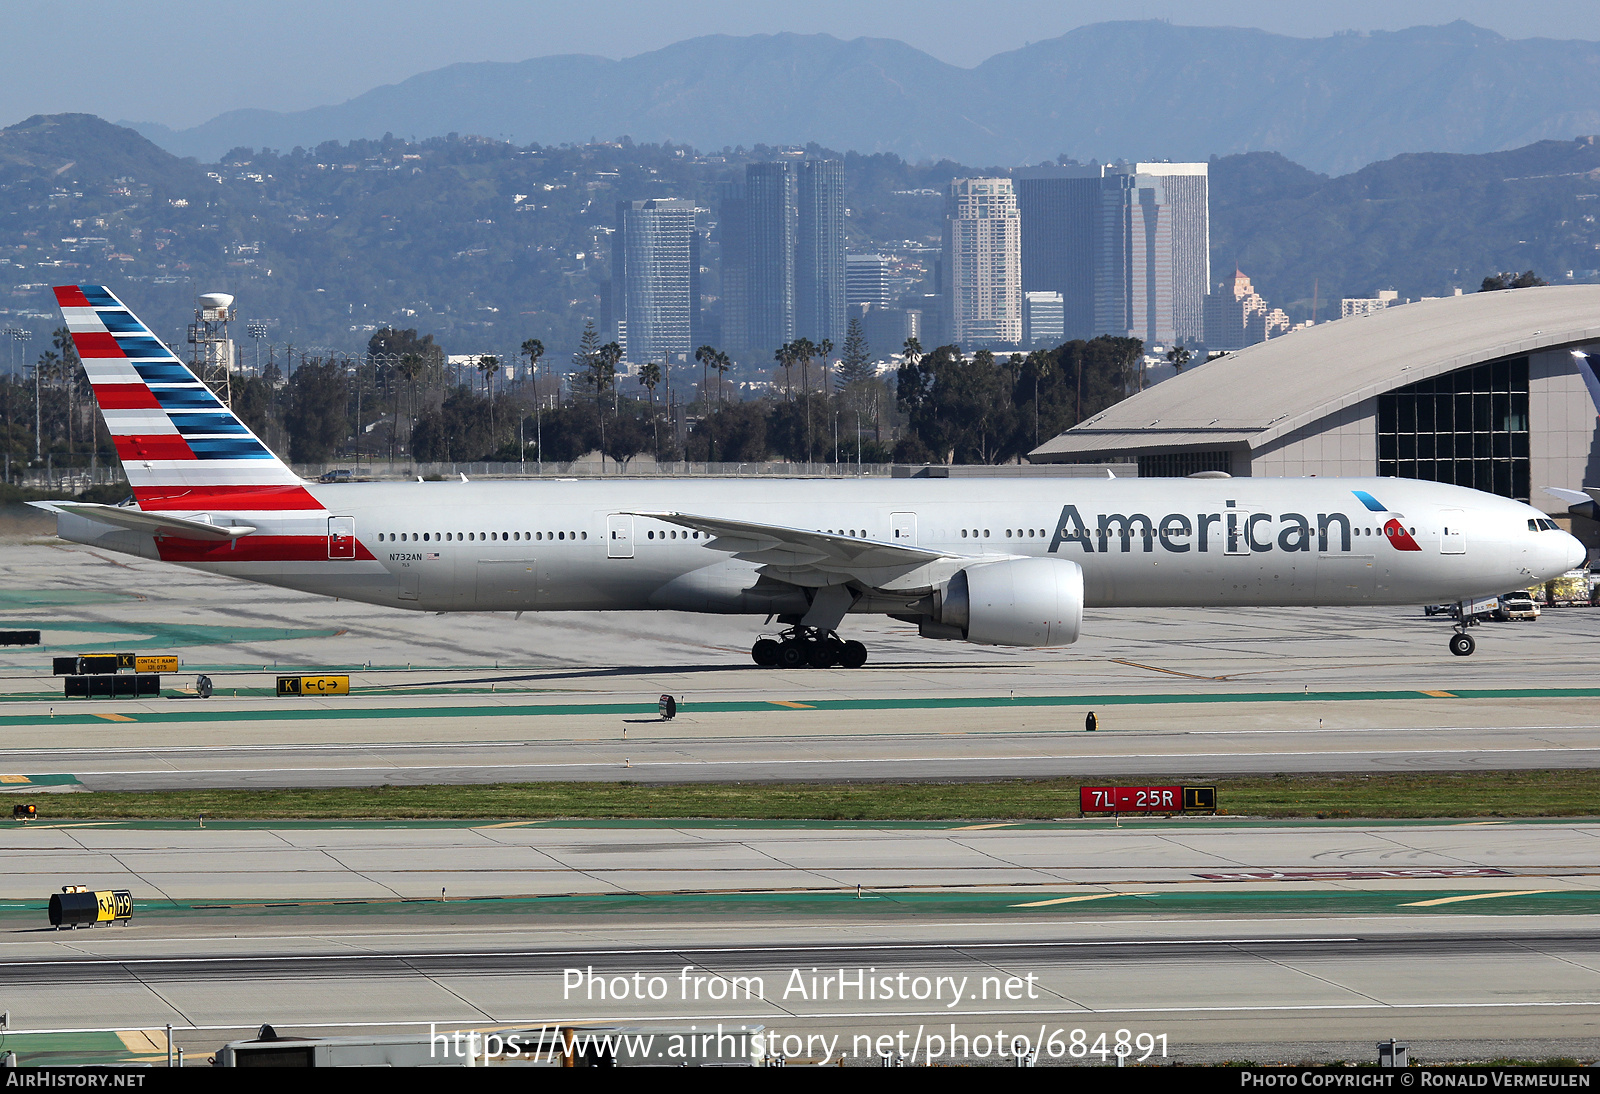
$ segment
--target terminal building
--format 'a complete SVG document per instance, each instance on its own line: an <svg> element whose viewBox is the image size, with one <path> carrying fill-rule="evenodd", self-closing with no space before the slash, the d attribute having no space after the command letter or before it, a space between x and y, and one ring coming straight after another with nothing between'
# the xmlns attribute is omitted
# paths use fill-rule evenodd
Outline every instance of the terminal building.
<svg viewBox="0 0 1600 1094"><path fill-rule="evenodd" d="M1222 356L1124 400L1030 452L1030 462L1137 462L1141 477L1167 477L1219 471L1235 476L1394 476L1457 484L1529 502L1550 514L1566 516L1567 506L1540 488L1600 486L1597 409L1578 370L1580 356L1600 361L1600 286L1575 285L1495 291L1421 301L1302 329Z"/></svg>

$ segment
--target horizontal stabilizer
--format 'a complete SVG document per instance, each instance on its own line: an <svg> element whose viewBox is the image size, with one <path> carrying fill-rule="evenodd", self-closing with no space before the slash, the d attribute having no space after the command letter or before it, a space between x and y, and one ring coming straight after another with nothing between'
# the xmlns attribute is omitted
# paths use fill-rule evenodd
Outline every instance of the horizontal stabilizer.
<svg viewBox="0 0 1600 1094"><path fill-rule="evenodd" d="M253 533L257 529L250 525L216 525L204 520L149 513L131 508L84 502L31 503L41 509L68 514L150 535L162 535L194 540L223 541L236 539Z"/></svg>

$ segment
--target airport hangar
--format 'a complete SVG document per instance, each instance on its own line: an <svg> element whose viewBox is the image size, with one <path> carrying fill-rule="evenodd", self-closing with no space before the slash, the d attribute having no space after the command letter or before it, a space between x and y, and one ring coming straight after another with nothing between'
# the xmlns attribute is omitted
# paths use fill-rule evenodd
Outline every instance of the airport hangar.
<svg viewBox="0 0 1600 1094"><path fill-rule="evenodd" d="M1028 455L1031 463L1137 462L1140 477L1170 477L1209 471L1241 476L1393 476L1453 483L1523 500L1557 517L1592 548L1600 545L1600 523L1567 516L1567 506L1540 488L1600 485L1600 424L1574 355L1588 354L1600 365L1600 286L1580 285L1484 292L1416 302L1307 328L1222 356L1128 398L1045 443Z"/></svg>

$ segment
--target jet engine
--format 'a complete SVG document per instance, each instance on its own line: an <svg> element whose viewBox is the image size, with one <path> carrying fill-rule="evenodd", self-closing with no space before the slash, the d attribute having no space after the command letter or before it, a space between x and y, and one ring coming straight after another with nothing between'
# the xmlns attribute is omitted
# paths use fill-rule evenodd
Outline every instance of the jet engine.
<svg viewBox="0 0 1600 1094"><path fill-rule="evenodd" d="M932 596L932 611L918 622L920 633L925 637L968 641L975 644L1036 647L1069 645L1077 640L1081 627L1084 599L1083 569L1074 561L1052 558L1024 558L972 565L957 572L946 586Z"/></svg>

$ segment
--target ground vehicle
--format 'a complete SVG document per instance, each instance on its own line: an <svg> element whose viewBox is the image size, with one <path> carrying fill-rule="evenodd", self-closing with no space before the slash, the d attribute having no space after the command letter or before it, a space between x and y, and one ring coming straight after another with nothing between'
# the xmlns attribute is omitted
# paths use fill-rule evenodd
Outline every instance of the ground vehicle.
<svg viewBox="0 0 1600 1094"><path fill-rule="evenodd" d="M1499 603L1494 617L1500 621L1523 620L1534 620L1539 618L1540 612L1538 604L1527 591L1515 591L1502 594L1497 598Z"/></svg>

